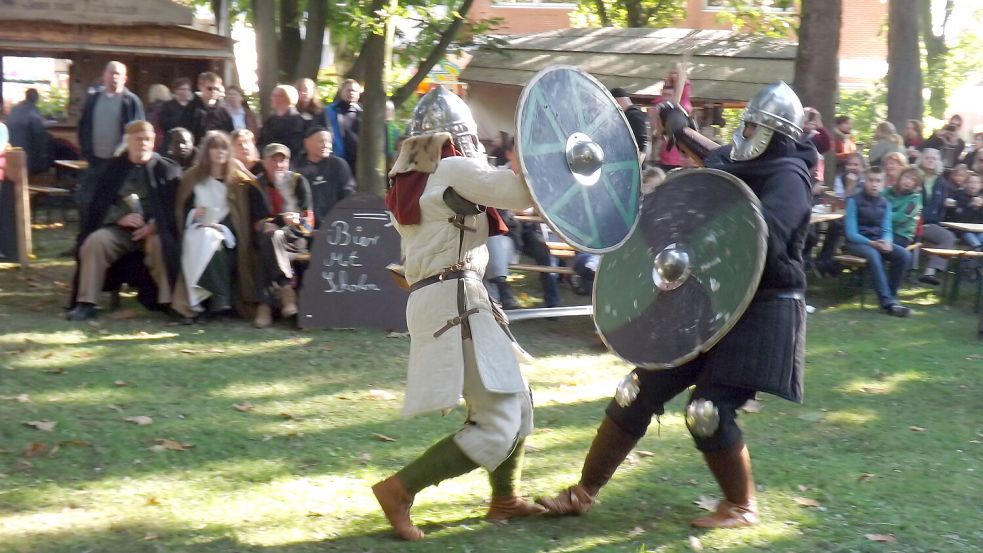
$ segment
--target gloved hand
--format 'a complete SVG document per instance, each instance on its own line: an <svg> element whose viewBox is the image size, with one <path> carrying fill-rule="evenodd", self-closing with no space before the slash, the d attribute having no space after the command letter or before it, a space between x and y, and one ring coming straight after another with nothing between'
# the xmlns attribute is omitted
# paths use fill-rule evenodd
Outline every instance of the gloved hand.
<svg viewBox="0 0 983 553"><path fill-rule="evenodd" d="M659 104L655 107L662 132L667 142L667 150L675 146L676 136L688 127L697 130L695 123L689 116L685 109L678 104L670 101L666 101Z"/></svg>

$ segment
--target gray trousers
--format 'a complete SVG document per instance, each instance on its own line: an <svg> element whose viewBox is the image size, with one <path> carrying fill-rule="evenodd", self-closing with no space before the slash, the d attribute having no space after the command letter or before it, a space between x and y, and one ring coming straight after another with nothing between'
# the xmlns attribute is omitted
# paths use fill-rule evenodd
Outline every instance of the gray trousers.
<svg viewBox="0 0 983 553"><path fill-rule="evenodd" d="M144 250L144 262L158 287L158 303L169 304L171 300L171 291L159 237L155 234L142 241L133 241L130 232L116 226L107 226L92 232L82 244L79 250L79 281L76 301L86 303L97 304L105 279L106 272L113 263L125 254L137 250Z"/></svg>
<svg viewBox="0 0 983 553"><path fill-rule="evenodd" d="M955 246L956 237L953 233L941 225L935 224L927 224L922 227L922 241L928 243L933 247L944 249L951 249ZM928 262L927 267L935 270L944 271L947 266L947 260L939 256L933 255L928 257Z"/></svg>

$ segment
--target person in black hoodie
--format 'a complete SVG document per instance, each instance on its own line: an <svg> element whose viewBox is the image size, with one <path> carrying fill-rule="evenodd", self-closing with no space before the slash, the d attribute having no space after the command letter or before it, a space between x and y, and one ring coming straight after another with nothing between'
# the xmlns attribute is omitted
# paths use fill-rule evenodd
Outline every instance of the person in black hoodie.
<svg viewBox="0 0 983 553"><path fill-rule="evenodd" d="M234 127L231 116L225 108L223 100L225 90L222 79L216 73L208 71L200 74L197 80L198 88L198 94L191 102L194 110L192 131L195 138L195 144L200 144L202 139L208 131L218 130L230 133L234 130Z"/></svg>
<svg viewBox="0 0 983 553"><path fill-rule="evenodd" d="M157 151L162 154L167 152L170 144L169 139L171 130L178 127L191 130L196 124L195 114L197 103L193 103L194 95L190 79L182 77L174 80L172 87L174 98L164 103L160 108L156 123L158 132L162 135Z"/></svg>
<svg viewBox="0 0 983 553"><path fill-rule="evenodd" d="M730 528L757 524L758 516L749 454L736 420L736 410L760 390L797 402L802 401L805 330L804 274L802 252L811 213L811 170L819 156L812 144L802 143L804 113L799 99L787 84L780 82L767 86L750 101L730 145L720 147L694 130L684 109L669 102L657 106L663 131L693 157L705 160L705 166L722 170L741 178L759 198L768 230L766 262L756 294L738 324L711 349L677 368L653 371L637 368L625 378L610 404L585 460L580 482L562 491L557 497L537 500L553 514L582 515L591 509L599 492L645 432L653 416L664 413L664 404L694 384L686 411L687 426L725 496L713 514L692 521L692 526L708 528Z"/></svg>

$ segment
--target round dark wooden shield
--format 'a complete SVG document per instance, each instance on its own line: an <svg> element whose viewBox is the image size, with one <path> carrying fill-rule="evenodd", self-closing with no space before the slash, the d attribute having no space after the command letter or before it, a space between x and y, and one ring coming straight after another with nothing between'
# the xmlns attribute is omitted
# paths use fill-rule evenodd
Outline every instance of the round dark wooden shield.
<svg viewBox="0 0 983 553"><path fill-rule="evenodd" d="M517 110L516 152L523 175L530 188L537 209L553 230L576 249L593 253L602 253L614 250L626 240L636 225L638 218L641 177L637 146L624 113L605 87L590 75L573 66L552 66L537 73L522 91Z"/></svg>
<svg viewBox="0 0 983 553"><path fill-rule="evenodd" d="M636 366L653 369L675 367L710 349L737 323L756 291L764 265L767 248L767 230L758 199L741 180L727 173L712 169L687 169L670 173L666 181L643 199L639 225L621 248L603 256L595 279L594 298L594 320L602 339L614 353Z"/></svg>

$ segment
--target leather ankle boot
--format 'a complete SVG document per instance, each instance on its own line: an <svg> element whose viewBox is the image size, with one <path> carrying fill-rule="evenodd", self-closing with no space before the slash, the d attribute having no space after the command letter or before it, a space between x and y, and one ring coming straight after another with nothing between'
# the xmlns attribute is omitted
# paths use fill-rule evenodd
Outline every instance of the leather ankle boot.
<svg viewBox="0 0 983 553"><path fill-rule="evenodd" d="M297 314L298 310L296 298L296 292L289 283L279 287L279 297L281 306L280 313L282 317L286 318L291 317Z"/></svg>
<svg viewBox="0 0 983 553"><path fill-rule="evenodd" d="M544 506L552 515L573 515L577 516L585 514L590 510L600 489L605 485L636 444L639 439L627 433L610 418L604 417L585 460L580 483L564 490L554 498L537 498L537 502Z"/></svg>
<svg viewBox="0 0 983 553"><path fill-rule="evenodd" d="M725 499L719 502L714 513L691 521L692 526L702 528L737 528L755 525L759 521L749 453L746 446L742 441L727 449L704 453L705 460L724 494Z"/></svg>
<svg viewBox="0 0 983 553"><path fill-rule="evenodd" d="M509 497L493 497L486 518L491 521L504 523L511 519L533 516L543 514L547 512L546 508L541 505L526 501L523 497L517 496Z"/></svg>
<svg viewBox="0 0 983 553"><path fill-rule="evenodd" d="M273 322L272 317L272 309L268 304L262 303L257 306L257 312L253 322L254 327L261 329L271 326Z"/></svg>
<svg viewBox="0 0 983 553"><path fill-rule="evenodd" d="M412 523L409 514L410 509L413 503L414 497L406 488L402 481L395 475L372 486L372 490L384 512L387 519L399 538L409 541L417 541L423 538L424 533Z"/></svg>

